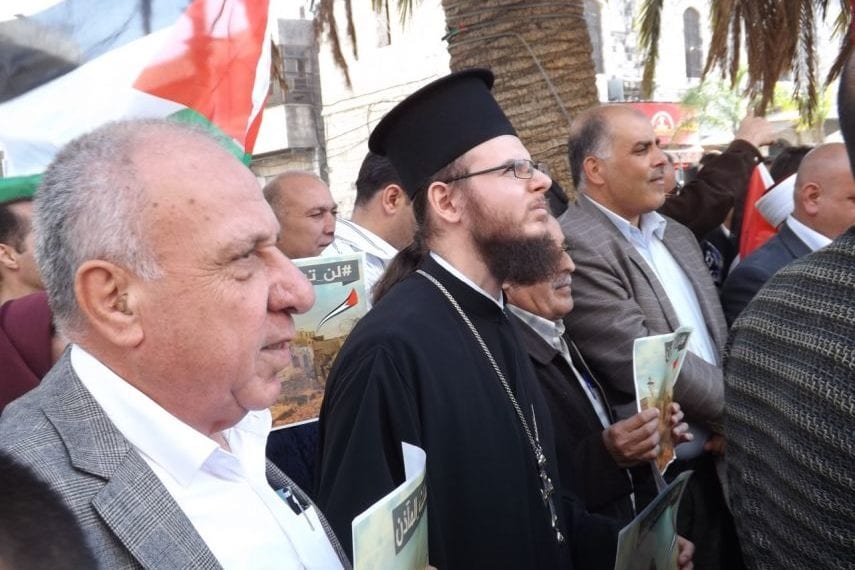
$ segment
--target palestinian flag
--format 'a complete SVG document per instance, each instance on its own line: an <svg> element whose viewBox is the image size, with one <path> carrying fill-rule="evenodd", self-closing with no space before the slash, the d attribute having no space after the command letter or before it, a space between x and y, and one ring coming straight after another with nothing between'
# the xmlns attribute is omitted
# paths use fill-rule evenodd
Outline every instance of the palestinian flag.
<svg viewBox="0 0 855 570"><path fill-rule="evenodd" d="M0 22L0 95L0 139L5 179L0 179L0 201L33 185L32 178L18 178L40 174L63 144L103 123L116 119L171 116L208 125L238 157L248 162L259 127L269 84L270 48L268 29L268 0L151 0L147 1L89 0L62 0L41 11Z"/></svg>
<svg viewBox="0 0 855 570"><path fill-rule="evenodd" d="M755 168L749 181L743 212L742 224L739 239L739 259L745 259L749 254L762 245L778 231L770 224L756 207L756 203L774 183L769 171L763 163L759 163Z"/></svg>

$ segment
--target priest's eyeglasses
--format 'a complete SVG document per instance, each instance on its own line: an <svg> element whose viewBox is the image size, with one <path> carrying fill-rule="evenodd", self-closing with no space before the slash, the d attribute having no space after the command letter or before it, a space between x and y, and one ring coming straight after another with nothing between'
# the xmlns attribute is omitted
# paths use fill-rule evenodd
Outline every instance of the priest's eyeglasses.
<svg viewBox="0 0 855 570"><path fill-rule="evenodd" d="M527 159L517 159L498 166L458 176L443 181L447 183L469 178L479 175L500 171L504 174L505 172L512 171L516 178L526 180L533 178L535 171L539 171L549 177L549 167L544 163L536 163Z"/></svg>

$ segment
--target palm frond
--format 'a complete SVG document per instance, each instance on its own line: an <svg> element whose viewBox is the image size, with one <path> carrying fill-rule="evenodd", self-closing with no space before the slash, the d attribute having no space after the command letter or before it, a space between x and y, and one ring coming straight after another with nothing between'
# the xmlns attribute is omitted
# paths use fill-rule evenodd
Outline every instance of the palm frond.
<svg viewBox="0 0 855 570"><path fill-rule="evenodd" d="M358 59L358 47L355 26L352 9L352 0L344 0L346 15L347 31L352 47L352 52L355 59Z"/></svg>
<svg viewBox="0 0 855 570"><path fill-rule="evenodd" d="M849 28L852 20L852 5L846 1L841 4L841 10L834 22L833 35L840 37L840 50L836 59L830 68L825 80L826 85L830 84L834 80L839 77L845 63L853 49L852 36Z"/></svg>
<svg viewBox="0 0 855 570"><path fill-rule="evenodd" d="M336 65L343 74L348 87L352 87L347 61L344 55L334 12L334 7L336 0L318 0L316 5L313 0L312 6L315 7L315 35L319 39L326 35ZM353 14L352 0L343 0L346 17L346 29L348 38L351 44L351 50L354 58L358 60L358 47L357 36ZM414 0L398 0L397 4L402 24L413 16ZM388 18L388 0L371 0L372 9L379 14L385 12Z"/></svg>
<svg viewBox="0 0 855 570"><path fill-rule="evenodd" d="M658 45L661 32L661 16L664 0L644 0L640 9L639 34L639 46L643 55L644 63L641 87L642 97L648 99L652 97L655 70L658 60Z"/></svg>
<svg viewBox="0 0 855 570"><path fill-rule="evenodd" d="M325 33L330 46L335 64L340 70L343 73L347 87L351 88L352 84L350 77L347 62L343 54L341 42L338 33L337 24L334 12L334 8L335 0L319 0L316 11L314 24L315 36L320 39Z"/></svg>
<svg viewBox="0 0 855 570"><path fill-rule="evenodd" d="M845 37L841 44L841 52L826 79L826 84L837 76L851 48L847 34L852 16L852 11L848 0L840 0L836 3L825 0L719 0L711 2L710 13L712 36L703 74L705 78L715 67L720 69L722 78L729 77L734 88L740 64L741 49L739 45L744 45L747 62L747 94L754 102L756 111L762 115L773 101L776 82L788 72L792 71L794 86L793 96L805 116L810 120L819 103L821 86L818 76L817 27L830 15L832 3L840 6L836 19L835 33Z"/></svg>

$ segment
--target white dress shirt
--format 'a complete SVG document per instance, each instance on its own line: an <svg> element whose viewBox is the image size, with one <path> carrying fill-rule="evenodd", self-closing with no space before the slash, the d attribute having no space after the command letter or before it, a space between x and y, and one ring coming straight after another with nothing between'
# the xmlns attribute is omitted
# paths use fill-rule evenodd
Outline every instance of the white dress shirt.
<svg viewBox="0 0 855 570"><path fill-rule="evenodd" d="M231 450L225 451L215 441L176 418L143 393L122 379L81 347L72 345L71 364L79 378L116 427L140 454L169 492L223 567L227 569L334 569L342 566L313 509L297 514L266 482L265 443L272 422L269 410L249 412L236 426L222 432Z"/></svg>
<svg viewBox="0 0 855 570"><path fill-rule="evenodd" d="M369 296L369 306L373 288L394 256L398 253L397 249L371 231L350 220L338 218L336 222L335 239L320 255L325 257L360 252L365 252L365 280L366 292Z"/></svg>
<svg viewBox="0 0 855 570"><path fill-rule="evenodd" d="M639 228L595 201L590 201L601 210L622 234L642 256L656 275L677 315L680 324L691 326L693 331L687 344L688 350L713 365L718 365L718 353L707 326L696 294L690 280L662 241L667 221L655 211L640 215Z"/></svg>
<svg viewBox="0 0 855 570"><path fill-rule="evenodd" d="M797 237L809 247L811 251L815 251L830 244L832 240L802 223L791 215L784 221Z"/></svg>

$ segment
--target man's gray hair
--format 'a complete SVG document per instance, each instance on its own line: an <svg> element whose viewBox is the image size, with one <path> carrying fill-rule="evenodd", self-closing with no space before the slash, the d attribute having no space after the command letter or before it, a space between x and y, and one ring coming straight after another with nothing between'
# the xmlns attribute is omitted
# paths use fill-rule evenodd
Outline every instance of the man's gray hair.
<svg viewBox="0 0 855 570"><path fill-rule="evenodd" d="M162 143L190 133L197 133L210 140L215 140L199 128L161 119L143 119L109 123L71 141L57 155L47 169L34 199L35 256L46 289L57 327L65 334L82 331L83 318L76 301L74 288L76 272L85 261L96 259L107 261L123 267L145 280L158 279L162 274L156 255L148 242L143 230L144 211L148 196L139 177L134 159L144 142L156 140ZM148 145L152 152L179 152L180 142L171 149L164 149L155 144Z"/></svg>
<svg viewBox="0 0 855 570"><path fill-rule="evenodd" d="M608 105L602 105L586 111L575 120L571 126L568 142L568 155L573 185L578 190L584 189L583 165L586 157L593 156L603 159L610 157L612 135L606 115L609 109Z"/></svg>

